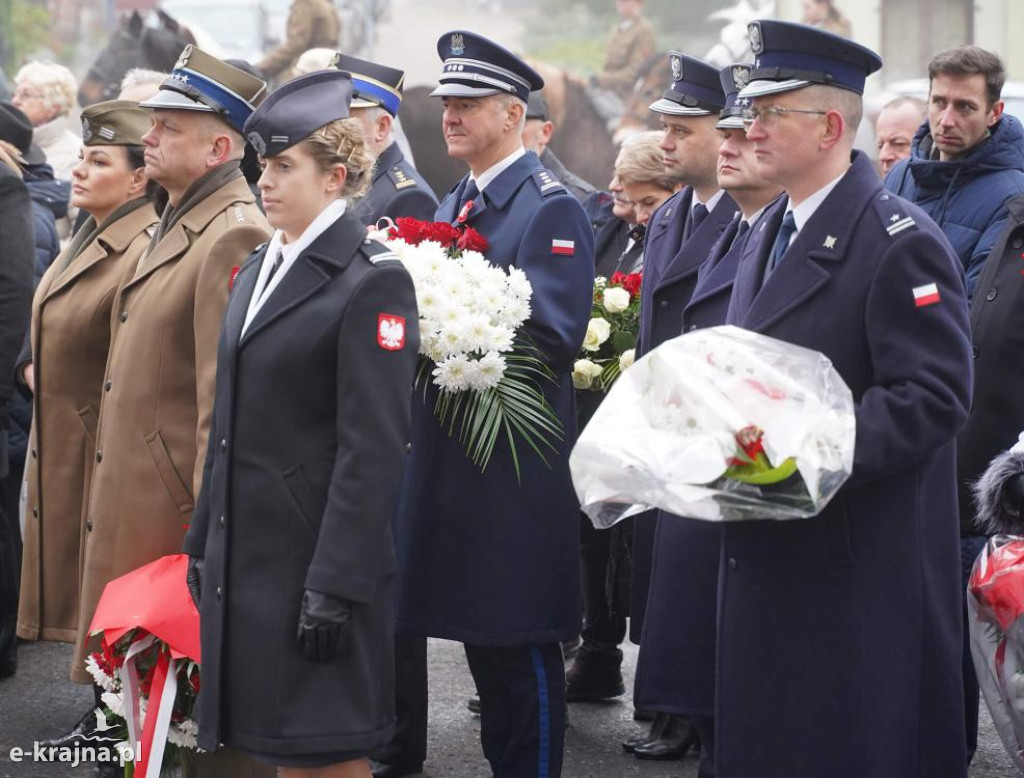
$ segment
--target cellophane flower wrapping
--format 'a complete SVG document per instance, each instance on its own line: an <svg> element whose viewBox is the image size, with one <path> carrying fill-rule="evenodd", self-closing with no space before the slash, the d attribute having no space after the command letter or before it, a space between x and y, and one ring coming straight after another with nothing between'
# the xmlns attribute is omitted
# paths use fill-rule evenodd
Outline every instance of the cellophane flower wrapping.
<svg viewBox="0 0 1024 778"><path fill-rule="evenodd" d="M820 353L731 326L724 326L690 332L658 346L623 373L579 438L569 461L580 506L597 528L605 528L629 516L654 507L685 517L715 521L806 518L819 514L852 472L855 437L854 405L851 392L827 358ZM751 431L756 431L753 450L739 443Z"/></svg>
<svg viewBox="0 0 1024 778"><path fill-rule="evenodd" d="M967 592L968 623L972 657L979 685L1002 743L1018 770L1024 773L1024 617L1024 537L1000 535L989 539L974 565Z"/></svg>

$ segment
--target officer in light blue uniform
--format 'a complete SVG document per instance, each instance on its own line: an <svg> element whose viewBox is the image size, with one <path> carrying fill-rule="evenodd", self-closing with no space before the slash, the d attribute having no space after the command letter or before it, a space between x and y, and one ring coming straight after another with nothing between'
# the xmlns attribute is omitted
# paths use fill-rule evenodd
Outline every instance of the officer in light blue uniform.
<svg viewBox="0 0 1024 778"><path fill-rule="evenodd" d="M785 22L759 21L749 27L756 62L751 83L739 95L754 101L745 117L762 176L782 186L788 195L767 212L747 243L735 281L727 322L825 354L853 392L857 429L852 476L819 516L802 521L736 521L723 526L718 594L716 668L716 765L718 778L864 778L870 776L965 778L966 768L961 672L960 567L954 442L970 408L972 361L963 268L942 232L919 208L885 191L868 156L852 150L866 77L883 65L875 52L827 32Z"/></svg>
<svg viewBox="0 0 1024 778"><path fill-rule="evenodd" d="M462 445L433 416L437 393L433 386L414 392L412 448L397 512L399 566L398 631L463 642L481 701L481 744L496 777L560 776L565 726L565 684L560 642L579 634L582 613L577 504L567 460L576 435L572 368L587 329L592 301L594 237L583 207L530 152L524 152L520 139L529 92L543 87L542 78L519 58L493 42L464 30L443 34L437 48L444 65L436 95L444 99L444 131L451 155L467 161L471 170L442 201L435 218L452 223L462 220L490 242L484 255L495 265L523 270L532 284L531 317L523 328L554 375L553 381L542 381L544 393L564 429L564 439L547 455L547 464L519 441L520 479L502 441L484 472L471 463Z"/></svg>
<svg viewBox="0 0 1024 778"><path fill-rule="evenodd" d="M352 116L364 119L364 127L368 130L367 143L378 156L370 192L358 205L357 214L366 225L375 224L383 217L394 219L406 217L430 221L437 207L437 200L431 188L404 155L398 143L394 140L392 127L401 105L405 72L401 70L347 55L337 52L331 62L332 67L351 73L353 87ZM381 111L385 114L376 118L372 112Z"/></svg>

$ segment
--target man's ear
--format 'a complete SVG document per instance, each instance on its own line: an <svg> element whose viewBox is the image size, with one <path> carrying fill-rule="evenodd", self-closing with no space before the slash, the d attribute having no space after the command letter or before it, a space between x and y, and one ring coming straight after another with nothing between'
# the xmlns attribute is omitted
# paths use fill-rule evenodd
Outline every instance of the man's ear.
<svg viewBox="0 0 1024 778"><path fill-rule="evenodd" d="M525 104L519 100L510 100L508 115L512 127L518 126L526 110Z"/></svg>
<svg viewBox="0 0 1024 778"><path fill-rule="evenodd" d="M1005 105L1004 101L1000 100L993 105L991 111L991 115L986 125L991 128L1001 117L1004 111Z"/></svg>
<svg viewBox="0 0 1024 778"><path fill-rule="evenodd" d="M844 116L839 110L833 109L829 109L824 116L825 126L825 130L821 139L821 144L823 149L830 149L841 141L847 129L847 124Z"/></svg>
<svg viewBox="0 0 1024 778"><path fill-rule="evenodd" d="M389 112L382 111L377 121L375 129L375 142L379 144L383 142L388 137L392 130L394 119Z"/></svg>
<svg viewBox="0 0 1024 778"><path fill-rule="evenodd" d="M216 167L236 157L236 144L233 138L227 134L221 133L213 136L211 140L211 145L210 150L207 156L207 164L208 168Z"/></svg>

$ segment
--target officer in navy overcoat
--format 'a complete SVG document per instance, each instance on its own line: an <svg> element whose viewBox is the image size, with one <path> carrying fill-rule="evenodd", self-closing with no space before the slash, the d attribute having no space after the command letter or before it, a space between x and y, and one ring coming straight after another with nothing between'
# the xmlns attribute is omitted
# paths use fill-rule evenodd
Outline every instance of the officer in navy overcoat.
<svg viewBox="0 0 1024 778"><path fill-rule="evenodd" d="M469 32L457 31L442 36L437 49L445 65L436 94L445 100L444 126L450 154L466 159L472 170L443 200L435 218L449 222L463 220L490 242L485 255L495 265L520 268L532 283L531 316L524 328L555 377L543 389L565 432L545 462L519 441L520 478L502 441L483 472L469 460L462 444L434 418L435 388L418 388L413 401L413 447L397 512L399 566L398 631L462 641L480 695L483 749L496 776L560 775L564 732L564 670L559 642L577 636L581 626L578 506L567 465L576 432L572 367L581 347L591 310L593 282L593 231L582 207L540 163L535 154L523 151L519 137L529 90L542 88L542 79L530 67L498 45ZM484 125L496 140L477 146Z"/></svg>
<svg viewBox="0 0 1024 778"><path fill-rule="evenodd" d="M760 21L749 27L757 62L752 81L740 96L755 98L746 135L756 146L761 174L781 184L789 195L770 210L748 240L734 286L727 322L825 354L851 389L855 404L857 432L852 476L820 515L809 520L736 522L724 524L719 588L716 690L716 765L719 778L862 778L869 776L964 778L966 769L960 664L961 640L955 439L970 406L972 366L963 271L943 234L920 209L883 190L869 158L852 150L855 127L842 113L859 114L865 77L882 65L874 52L825 32L782 22Z"/></svg>
<svg viewBox="0 0 1024 778"><path fill-rule="evenodd" d="M651 581L634 687L635 705L644 709L691 716L704 750L699 774L704 778L714 775L714 682L718 563L721 528L718 524L680 517L659 511L654 537ZM738 91L748 83L750 66L738 64L724 67L720 74L727 101L717 126L723 137L718 163L720 185L732 195L740 209L722 233L698 271L694 292L683 310L667 307L665 317L676 316L678 333L724 324L735 277L752 225L755 230L767 206L779 196L779 187L760 179L751 143L747 141L741 115L745 106L737 102Z"/></svg>
<svg viewBox="0 0 1024 778"><path fill-rule="evenodd" d="M279 766L317 767L360 758L389 740L394 725L393 588L395 565L391 518L409 442L409 403L418 350L418 317L412 280L399 260L381 244L370 241L346 199L368 185L371 157L358 133L340 142L349 145L346 186L303 231L285 244L281 228L243 264L234 280L219 340L215 399L202 487L184 549L193 559L189 583L201 611L202 686L197 705L200 747L214 751L221 743L240 748ZM246 125L247 136L268 163L320 128L346 116L351 87L348 74L324 69L293 80L272 94ZM266 186L267 172L260 180L266 199L287 197Z"/></svg>

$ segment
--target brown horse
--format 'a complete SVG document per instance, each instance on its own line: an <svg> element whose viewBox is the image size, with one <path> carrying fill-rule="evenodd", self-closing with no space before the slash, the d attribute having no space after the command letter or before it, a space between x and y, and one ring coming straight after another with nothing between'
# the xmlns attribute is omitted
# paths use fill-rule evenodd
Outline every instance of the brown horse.
<svg viewBox="0 0 1024 778"><path fill-rule="evenodd" d="M659 129L658 115L649 110L649 106L661 97L662 93L671 80L671 76L667 53L659 52L648 59L641 70L633 91L625 106L625 110L614 137L618 143L630 135L646 130Z"/></svg>
<svg viewBox="0 0 1024 778"><path fill-rule="evenodd" d="M552 105L552 119L554 123L560 112L562 119L556 125L550 147L569 170L598 187L603 189L612 176L616 150L603 121L591 104L582 83L558 71L559 75L549 81L550 87L545 87L545 95L551 87L564 97L557 109ZM430 97L431 87L413 87L405 90L400 115L402 126L414 155L416 167L439 197L443 197L467 172L466 163L448 156L441 129L442 99Z"/></svg>
<svg viewBox="0 0 1024 778"><path fill-rule="evenodd" d="M121 24L89 70L80 87L78 96L79 104L84 107L99 101L113 99L118 95L123 77L130 69L138 67L166 72L172 68L184 47L196 42L190 31L160 9L156 9L160 27L146 27L140 14L136 11L121 19Z"/></svg>

